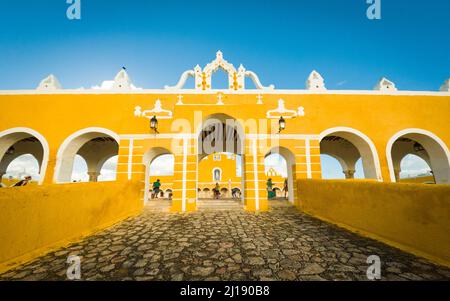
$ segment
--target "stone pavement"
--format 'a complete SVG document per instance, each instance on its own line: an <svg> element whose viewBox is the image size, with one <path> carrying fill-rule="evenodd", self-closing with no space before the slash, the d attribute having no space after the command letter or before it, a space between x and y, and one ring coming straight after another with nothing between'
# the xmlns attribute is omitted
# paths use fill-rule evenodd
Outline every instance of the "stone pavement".
<svg viewBox="0 0 450 301"><path fill-rule="evenodd" d="M66 280L67 259L68 255L77 255L81 257L81 279L86 280L366 280L367 256L374 254L380 256L382 263L382 280L450 280L450 269L434 265L425 260L405 253L372 240L361 237L298 212L294 207L277 203L270 212L255 214L240 210L202 211L186 214L175 214L160 212L146 208L140 216L129 219L109 229L87 238L83 241L44 256L35 261L0 275L0 280Z"/></svg>

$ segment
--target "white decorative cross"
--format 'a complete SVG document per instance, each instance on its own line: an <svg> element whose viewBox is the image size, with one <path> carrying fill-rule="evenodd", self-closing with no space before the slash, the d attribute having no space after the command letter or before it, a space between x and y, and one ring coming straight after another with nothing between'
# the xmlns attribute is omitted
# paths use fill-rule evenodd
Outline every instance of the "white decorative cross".
<svg viewBox="0 0 450 301"><path fill-rule="evenodd" d="M262 100L263 98L263 96L259 94L258 96L257 94L257 101L258 99L257 104L263 104Z"/></svg>
<svg viewBox="0 0 450 301"><path fill-rule="evenodd" d="M224 105L224 103L222 101L223 96L222 93L218 93L217 98L218 100L217 105Z"/></svg>
<svg viewBox="0 0 450 301"><path fill-rule="evenodd" d="M181 100L183 100L183 96L182 95L178 95L177 97L178 101L176 104L177 105L183 105L183 101Z"/></svg>

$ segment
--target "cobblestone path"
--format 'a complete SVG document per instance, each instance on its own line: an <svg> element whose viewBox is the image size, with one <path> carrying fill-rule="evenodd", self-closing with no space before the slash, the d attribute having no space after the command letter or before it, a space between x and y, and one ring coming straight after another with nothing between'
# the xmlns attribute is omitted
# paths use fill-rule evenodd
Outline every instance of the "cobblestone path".
<svg viewBox="0 0 450 301"><path fill-rule="evenodd" d="M450 269L434 265L423 259L418 258L372 240L361 237L298 212L294 207L280 205L274 207L270 212L255 214L240 210L218 211L202 211L186 214L174 214L154 211L146 208L140 216L129 219L111 228L68 247L49 254L16 269L0 275L0 280L66 280L67 258L70 254L81 256L81 279L86 280L366 280L367 256L374 254L380 256L382 263L382 280L450 280Z"/></svg>

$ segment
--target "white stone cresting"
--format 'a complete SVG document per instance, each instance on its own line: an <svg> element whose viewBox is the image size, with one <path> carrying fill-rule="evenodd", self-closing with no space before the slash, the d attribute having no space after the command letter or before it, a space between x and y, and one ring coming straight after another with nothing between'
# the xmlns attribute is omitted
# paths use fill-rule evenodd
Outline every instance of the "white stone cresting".
<svg viewBox="0 0 450 301"><path fill-rule="evenodd" d="M209 63L203 68L198 65L192 70L184 71L177 84L173 86L165 86L165 90L171 91L183 89L189 77L194 77L195 81L195 91L208 91L212 90L212 75L220 69L227 73L228 77L228 90L233 91L240 91L245 89L245 78L248 77L252 80L257 90L273 90L275 86L271 85L266 87L262 85L258 77L254 72L246 70L242 63L237 70L231 63L230 63L223 58L223 52L217 51L215 60Z"/></svg>
<svg viewBox="0 0 450 301"><path fill-rule="evenodd" d="M316 71L314 69L309 76L306 82L306 89L309 90L322 91L326 90L326 89L323 77Z"/></svg>
<svg viewBox="0 0 450 301"><path fill-rule="evenodd" d="M62 87L60 83L56 77L52 74L51 74L40 82L39 87L38 85L37 90L41 90L45 91L50 90L58 90L62 89Z"/></svg>
<svg viewBox="0 0 450 301"><path fill-rule="evenodd" d="M384 77L383 78L382 77L374 88L374 90L381 91L397 91L396 84L391 81Z"/></svg>
<svg viewBox="0 0 450 301"><path fill-rule="evenodd" d="M119 71L117 75L115 76L114 81L112 88L115 89L122 89L127 90L132 89L132 82L127 72L126 71L124 67L123 69Z"/></svg>
<svg viewBox="0 0 450 301"><path fill-rule="evenodd" d="M440 91L443 92L450 92L450 79L447 79L440 88Z"/></svg>

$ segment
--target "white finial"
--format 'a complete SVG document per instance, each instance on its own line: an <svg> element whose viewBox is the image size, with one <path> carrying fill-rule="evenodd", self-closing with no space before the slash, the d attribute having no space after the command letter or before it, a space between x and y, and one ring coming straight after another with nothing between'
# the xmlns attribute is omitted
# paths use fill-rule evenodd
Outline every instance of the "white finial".
<svg viewBox="0 0 450 301"><path fill-rule="evenodd" d="M122 68L115 77L114 80L113 89L130 89L132 88L132 84L131 80L126 71L125 68Z"/></svg>
<svg viewBox="0 0 450 301"><path fill-rule="evenodd" d="M307 90L326 90L326 89L323 77L316 71L314 69L309 76L306 82L306 86Z"/></svg>
<svg viewBox="0 0 450 301"><path fill-rule="evenodd" d="M223 58L223 53L219 50L218 52L217 50L216 57L220 59Z"/></svg>
<svg viewBox="0 0 450 301"><path fill-rule="evenodd" d="M136 117L140 117L142 113L141 108L140 106L136 106L134 112L134 114Z"/></svg>
<svg viewBox="0 0 450 301"><path fill-rule="evenodd" d="M440 88L440 91L443 92L450 92L450 79L447 79L444 83Z"/></svg>
<svg viewBox="0 0 450 301"><path fill-rule="evenodd" d="M55 90L62 89L62 88L57 78L52 74L51 74L40 82L39 87L38 85L37 90Z"/></svg>
<svg viewBox="0 0 450 301"><path fill-rule="evenodd" d="M382 77L374 88L374 90L383 91L397 91L397 89L394 83L386 78L384 76L383 79Z"/></svg>

